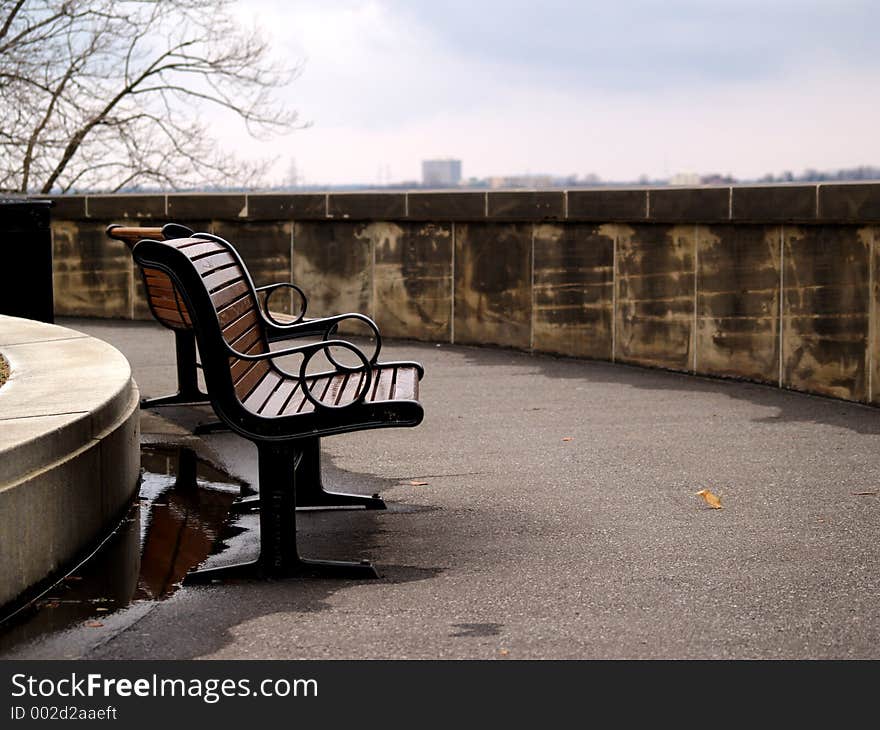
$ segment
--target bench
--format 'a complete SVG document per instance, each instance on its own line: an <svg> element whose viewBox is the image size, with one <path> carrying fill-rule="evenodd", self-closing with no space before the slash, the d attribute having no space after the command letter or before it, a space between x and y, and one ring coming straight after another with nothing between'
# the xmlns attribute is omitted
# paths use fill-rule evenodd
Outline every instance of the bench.
<svg viewBox="0 0 880 730"><path fill-rule="evenodd" d="M168 279L159 271L146 271L141 269L148 305L155 319L161 324L174 332L176 353L177 393L169 395L142 399L141 408L148 408L172 405L190 405L208 403L209 397L199 388L197 371L199 366L196 355L195 339L191 330L189 315L183 302ZM291 282L255 288L259 292L266 292L261 299L265 313L270 320L280 325L298 324L304 320L308 300L303 291ZM161 227L134 227L112 224L105 230L109 238L123 242L131 249L138 240L145 238L167 240L205 234L197 234L186 226L174 223L169 223ZM269 312L268 303L271 293L281 287L288 287L299 295L301 303L300 311L296 317Z"/></svg>
<svg viewBox="0 0 880 730"><path fill-rule="evenodd" d="M327 339L337 331L339 323L345 320L356 320L364 323L376 339L369 361L376 362L381 349L381 336L375 323L364 315L352 313L320 318L306 319L307 297L295 284L281 283L259 287L255 286L239 254L229 242L211 234L194 232L181 224L169 223L161 227L131 227L112 225L107 228L107 236L123 242L131 249L140 239L169 240L192 237L211 241L224 248L240 267L243 275L242 281L259 305L268 342L278 342L298 337L319 336ZM141 408L175 405L198 405L210 402L210 397L199 388L197 374L196 342L189 313L185 301L170 278L161 270L140 266L149 308L155 319L175 334L178 390L176 394L141 400ZM302 443L302 458L299 470L301 484L296 505L301 508L347 508L386 509L385 503L378 494L364 495L329 491L324 487L321 472L320 439L316 437ZM301 301L300 312L294 316L280 315L270 311L268 306L272 293L282 288L290 288L298 293ZM258 500L243 499L236 502L235 509L240 511L258 506ZM216 424L198 427L196 434L213 430Z"/></svg>
<svg viewBox="0 0 880 730"><path fill-rule="evenodd" d="M207 390L214 412L232 430L256 444L258 455L260 519L260 556L254 562L197 571L189 576L188 583L257 575L275 577L309 574L363 578L377 576L369 561L354 562L306 560L298 555L296 533L297 482L305 444L314 439L368 429L417 426L425 415L417 394L424 369L416 362L378 362L346 339L324 339L274 351L269 348L266 321L243 263L221 242L202 237L163 240L142 239L133 247L133 258L145 270L155 270L170 280L186 307L201 357ZM320 353L331 363L330 368L315 373L309 367ZM300 366L292 372L278 362L279 357L297 356Z"/></svg>

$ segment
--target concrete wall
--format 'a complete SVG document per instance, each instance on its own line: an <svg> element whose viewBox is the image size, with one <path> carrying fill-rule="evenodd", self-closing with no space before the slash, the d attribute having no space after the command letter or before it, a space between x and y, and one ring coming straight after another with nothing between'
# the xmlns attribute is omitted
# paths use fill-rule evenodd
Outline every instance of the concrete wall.
<svg viewBox="0 0 880 730"><path fill-rule="evenodd" d="M372 314L387 335L434 341L495 345L751 380L873 404L880 400L880 359L877 355L880 218L880 183L851 184L498 192L403 192L338 194L145 195L56 198L53 214L56 314L104 317L149 318L140 285L126 248L103 235L108 222L158 224L171 220L223 235L239 247L258 285L292 278L309 292L311 315L357 310ZM279 297L272 308L290 309Z"/></svg>
<svg viewBox="0 0 880 730"><path fill-rule="evenodd" d="M0 315L0 348L10 363L11 377L0 389L0 607L20 596L24 591L70 564L114 528L137 493L140 471L139 430L139 394L126 359L109 344L70 329L31 320Z"/></svg>

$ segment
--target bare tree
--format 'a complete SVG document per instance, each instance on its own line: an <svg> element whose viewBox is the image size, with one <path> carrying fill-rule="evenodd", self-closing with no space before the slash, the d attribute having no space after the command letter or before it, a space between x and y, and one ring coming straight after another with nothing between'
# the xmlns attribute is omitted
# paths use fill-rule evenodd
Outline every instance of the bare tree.
<svg viewBox="0 0 880 730"><path fill-rule="evenodd" d="M221 149L207 131L215 124L238 118L253 136L288 131L296 126L296 115L273 102L273 92L291 81L296 72L271 61L267 44L255 29L245 29L232 15L231 0L0 0L0 190L41 193L120 189L148 185L177 189L200 185L249 186L257 181L263 166L243 163Z"/></svg>

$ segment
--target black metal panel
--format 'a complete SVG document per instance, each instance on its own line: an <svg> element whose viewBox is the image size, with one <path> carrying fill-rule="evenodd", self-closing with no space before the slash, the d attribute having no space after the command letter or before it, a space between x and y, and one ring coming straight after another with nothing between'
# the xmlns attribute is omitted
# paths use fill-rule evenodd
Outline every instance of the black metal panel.
<svg viewBox="0 0 880 730"><path fill-rule="evenodd" d="M54 299L52 261L52 244L50 224L50 201L7 199L0 198L0 272L0 314L54 323Z"/></svg>

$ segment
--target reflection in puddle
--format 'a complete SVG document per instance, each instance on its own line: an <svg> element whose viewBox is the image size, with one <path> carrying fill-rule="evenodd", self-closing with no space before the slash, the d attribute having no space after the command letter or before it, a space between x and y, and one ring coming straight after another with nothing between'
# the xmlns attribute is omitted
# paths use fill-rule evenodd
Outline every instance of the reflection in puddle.
<svg viewBox="0 0 880 730"><path fill-rule="evenodd" d="M0 653L41 634L61 630L79 622L99 626L103 617L134 602L167 598L175 591L188 571L225 547L225 542L240 531L233 525L229 507L241 495L242 485L227 474L199 459L191 449L151 447L142 451L143 478L138 503L134 505L119 528L92 557L73 574L60 581L0 627Z"/></svg>

